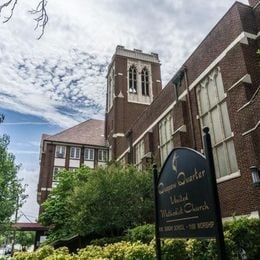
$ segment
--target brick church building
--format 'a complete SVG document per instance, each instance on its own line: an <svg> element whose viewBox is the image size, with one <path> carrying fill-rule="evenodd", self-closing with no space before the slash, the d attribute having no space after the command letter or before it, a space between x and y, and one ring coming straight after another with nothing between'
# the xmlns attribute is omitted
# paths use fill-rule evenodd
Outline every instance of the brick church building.
<svg viewBox="0 0 260 260"><path fill-rule="evenodd" d="M260 0L251 0L249 6L236 1L227 12L179 69L166 86L162 88L159 56L154 53L148 54L138 50L130 50L118 45L107 71L107 92L106 115L102 126L104 131L103 143L89 145L99 149L108 150L109 160L115 160L123 164L132 163L142 169L152 162L161 167L167 156L173 148L182 146L192 148L203 153L202 132L202 126L208 126L210 130L223 219L235 215L248 215L259 217L260 207L260 188L253 185L250 167L255 166L260 167L260 31ZM42 161L38 192L40 197L43 187L42 181L46 166ZM86 147L91 140L91 137L83 142ZM38 200L40 204L46 198L47 190L44 198ZM51 189L50 183L44 188Z"/></svg>

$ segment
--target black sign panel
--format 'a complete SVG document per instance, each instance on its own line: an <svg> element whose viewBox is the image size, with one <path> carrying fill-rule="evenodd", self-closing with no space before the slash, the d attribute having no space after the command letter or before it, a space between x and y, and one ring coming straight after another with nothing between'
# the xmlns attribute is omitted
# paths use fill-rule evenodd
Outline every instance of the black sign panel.
<svg viewBox="0 0 260 260"><path fill-rule="evenodd" d="M214 214L212 194L210 190L210 185L207 177L209 173L209 170L206 158L201 154L194 150L187 148L176 148L170 154L164 164L157 181L158 211L159 236L162 237L174 238L207 237L215 237L215 228L216 224Z"/></svg>

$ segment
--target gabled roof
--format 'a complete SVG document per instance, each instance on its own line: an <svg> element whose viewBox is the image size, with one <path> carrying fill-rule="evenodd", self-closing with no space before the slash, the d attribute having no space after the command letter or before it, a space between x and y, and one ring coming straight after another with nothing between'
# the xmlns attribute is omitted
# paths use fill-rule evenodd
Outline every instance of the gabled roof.
<svg viewBox="0 0 260 260"><path fill-rule="evenodd" d="M43 135L43 140L48 141L67 143L78 144L92 145L101 146L105 146L104 131L104 121L102 120L91 119L77 125L63 131L57 134L49 136L47 135Z"/></svg>

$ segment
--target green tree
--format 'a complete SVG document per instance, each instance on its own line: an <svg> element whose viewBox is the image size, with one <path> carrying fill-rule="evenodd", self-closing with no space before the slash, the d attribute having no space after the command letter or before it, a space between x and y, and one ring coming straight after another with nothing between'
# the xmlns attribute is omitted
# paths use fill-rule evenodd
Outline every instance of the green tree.
<svg viewBox="0 0 260 260"><path fill-rule="evenodd" d="M35 232L27 231L18 231L16 235L16 243L20 244L22 246L22 250L25 251L28 249L26 248L34 244Z"/></svg>
<svg viewBox="0 0 260 260"><path fill-rule="evenodd" d="M106 168L99 168L91 172L87 182L75 189L70 201L72 212L72 222L77 232L83 235L90 233L97 233L106 236L120 235L121 233L129 228L151 221L153 214L152 185L152 175L148 172L142 172L131 166L126 167L113 165Z"/></svg>
<svg viewBox="0 0 260 260"><path fill-rule="evenodd" d="M14 213L17 208L20 207L25 198L24 191L24 187L21 183L17 176L17 172L19 168L15 163L15 159L14 155L8 152L8 147L10 140L7 135L3 135L0 139L0 226L0 234L4 232L10 222L11 217Z"/></svg>
<svg viewBox="0 0 260 260"><path fill-rule="evenodd" d="M59 172L57 178L59 182L57 186L54 188L49 197L43 204L44 211L41 214L39 220L43 225L50 227L48 240L52 241L66 236L72 235L74 231L70 221L71 217L71 209L69 199L72 195L74 189L80 185L80 183L86 181L86 177L90 169L82 167L73 172L64 170L66 171Z"/></svg>
<svg viewBox="0 0 260 260"><path fill-rule="evenodd" d="M44 212L40 215L40 220L43 224L51 227L50 234L51 239L64 237L66 235L78 234L85 235L94 234L107 236L120 235L129 228L152 221L153 212L152 185L152 175L145 171L142 172L131 166L126 167L112 165L105 168L92 169L86 168L81 168L73 172L65 171L58 174L59 183L50 196L44 204Z"/></svg>

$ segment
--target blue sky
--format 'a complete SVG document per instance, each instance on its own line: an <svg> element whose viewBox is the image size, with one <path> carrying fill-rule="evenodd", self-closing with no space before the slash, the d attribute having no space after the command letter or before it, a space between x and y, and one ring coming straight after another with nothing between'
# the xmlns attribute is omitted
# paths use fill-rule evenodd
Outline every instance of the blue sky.
<svg viewBox="0 0 260 260"><path fill-rule="evenodd" d="M218 1L194 0L187 1L181 0L152 0L148 1L134 0L77 0L73 1L55 0L48 1L47 9L49 18L45 33L41 40L36 40L40 31L34 31L33 17L27 11L36 7L38 0L19 0L12 20L5 24L0 23L0 113L4 113L6 117L5 123L0 125L0 133L7 133L11 138L10 150L15 154L17 163L23 164L19 174L29 186L26 192L30 195L21 211L34 220L38 213L36 199L36 192L39 170L39 152L41 133L53 134L90 118L104 118L106 87L106 72L107 66L115 50L116 45L122 45L130 49L141 49L145 52L156 52L160 56L163 85L165 85L215 24L233 4L233 0ZM6 9L0 20L11 11ZM247 0L240 1L247 4ZM20 221L27 221L24 217Z"/></svg>
<svg viewBox="0 0 260 260"><path fill-rule="evenodd" d="M9 152L15 154L17 164L21 164L21 167L18 173L19 178L23 179L23 184L29 184L26 193L30 195L28 201L23 208L20 213L21 215L24 214L32 221L37 218L38 207L36 203L36 187L38 181L39 163L39 142L41 138L42 133L48 133L53 134L58 132L62 130L63 128L57 125L50 124L49 122L39 117L30 115L28 114L24 114L1 108L0 109L0 113L4 114L5 118L4 122L0 126L0 135L4 134L8 134L10 137L10 144L8 148ZM21 216L21 221L29 221L25 217Z"/></svg>

